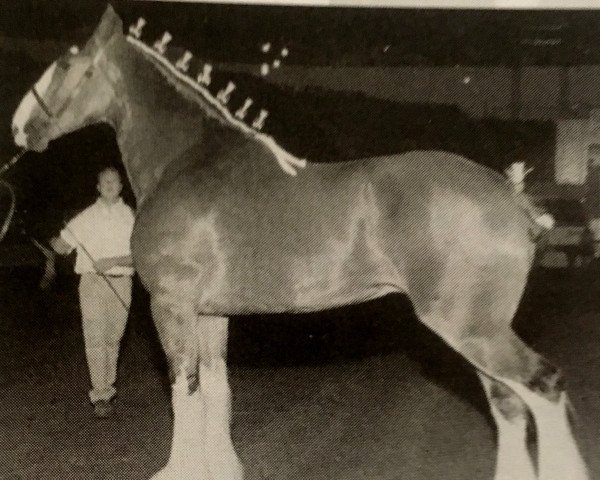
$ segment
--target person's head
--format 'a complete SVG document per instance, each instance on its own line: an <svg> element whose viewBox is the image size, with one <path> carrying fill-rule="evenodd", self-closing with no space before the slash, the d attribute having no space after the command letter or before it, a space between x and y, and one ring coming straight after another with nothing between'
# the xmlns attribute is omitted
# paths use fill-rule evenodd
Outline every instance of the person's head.
<svg viewBox="0 0 600 480"><path fill-rule="evenodd" d="M97 189L100 194L100 196L106 203L113 203L119 199L123 187L119 171L114 167L106 167L99 172L98 177Z"/></svg>

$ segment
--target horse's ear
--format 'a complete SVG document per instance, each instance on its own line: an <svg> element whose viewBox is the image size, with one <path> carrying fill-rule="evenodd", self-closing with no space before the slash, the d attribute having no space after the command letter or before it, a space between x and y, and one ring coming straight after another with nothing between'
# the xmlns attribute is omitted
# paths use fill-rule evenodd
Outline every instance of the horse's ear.
<svg viewBox="0 0 600 480"><path fill-rule="evenodd" d="M107 8L102 16L98 26L92 37L90 39L87 46L102 46L112 38L116 34L123 35L123 24L121 19L110 4L107 7Z"/></svg>

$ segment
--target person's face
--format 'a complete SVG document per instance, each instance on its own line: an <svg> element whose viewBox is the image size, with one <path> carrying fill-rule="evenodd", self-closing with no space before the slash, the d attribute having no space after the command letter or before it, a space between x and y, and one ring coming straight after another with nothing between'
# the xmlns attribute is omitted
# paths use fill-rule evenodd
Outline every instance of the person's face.
<svg viewBox="0 0 600 480"><path fill-rule="evenodd" d="M103 172L99 175L97 188L102 199L109 203L115 202L119 197L122 190L122 185L120 176L116 171L108 170Z"/></svg>

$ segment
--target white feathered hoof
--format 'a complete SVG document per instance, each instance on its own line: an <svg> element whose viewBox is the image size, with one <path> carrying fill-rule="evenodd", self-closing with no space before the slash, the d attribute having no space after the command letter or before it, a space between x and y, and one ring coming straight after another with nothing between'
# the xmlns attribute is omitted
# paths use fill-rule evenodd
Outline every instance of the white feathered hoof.
<svg viewBox="0 0 600 480"><path fill-rule="evenodd" d="M150 480L212 480L212 478L206 469L194 465L190 466L167 464L164 468L152 476Z"/></svg>
<svg viewBox="0 0 600 480"><path fill-rule="evenodd" d="M232 450L229 454L225 453L222 454L210 459L209 467L210 473L210 480L243 480L243 468L237 456Z"/></svg>
<svg viewBox="0 0 600 480"><path fill-rule="evenodd" d="M226 454L214 459L212 463L208 468L197 464L187 465L182 465L168 464L162 469L152 476L149 480L243 480L243 468L236 456L228 459Z"/></svg>

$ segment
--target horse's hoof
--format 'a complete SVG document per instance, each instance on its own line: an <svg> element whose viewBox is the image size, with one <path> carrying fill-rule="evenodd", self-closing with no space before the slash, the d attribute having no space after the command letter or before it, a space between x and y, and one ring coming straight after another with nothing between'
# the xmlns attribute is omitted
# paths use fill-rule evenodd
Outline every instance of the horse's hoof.
<svg viewBox="0 0 600 480"><path fill-rule="evenodd" d="M195 465L190 468L175 466L168 464L162 469L152 476L150 480L243 480L243 469L238 461L226 466L222 466L218 474L212 474L206 470Z"/></svg>
<svg viewBox="0 0 600 480"><path fill-rule="evenodd" d="M165 467L153 475L150 480L211 480L210 476L199 471L197 467L193 469L178 467L167 464Z"/></svg>

